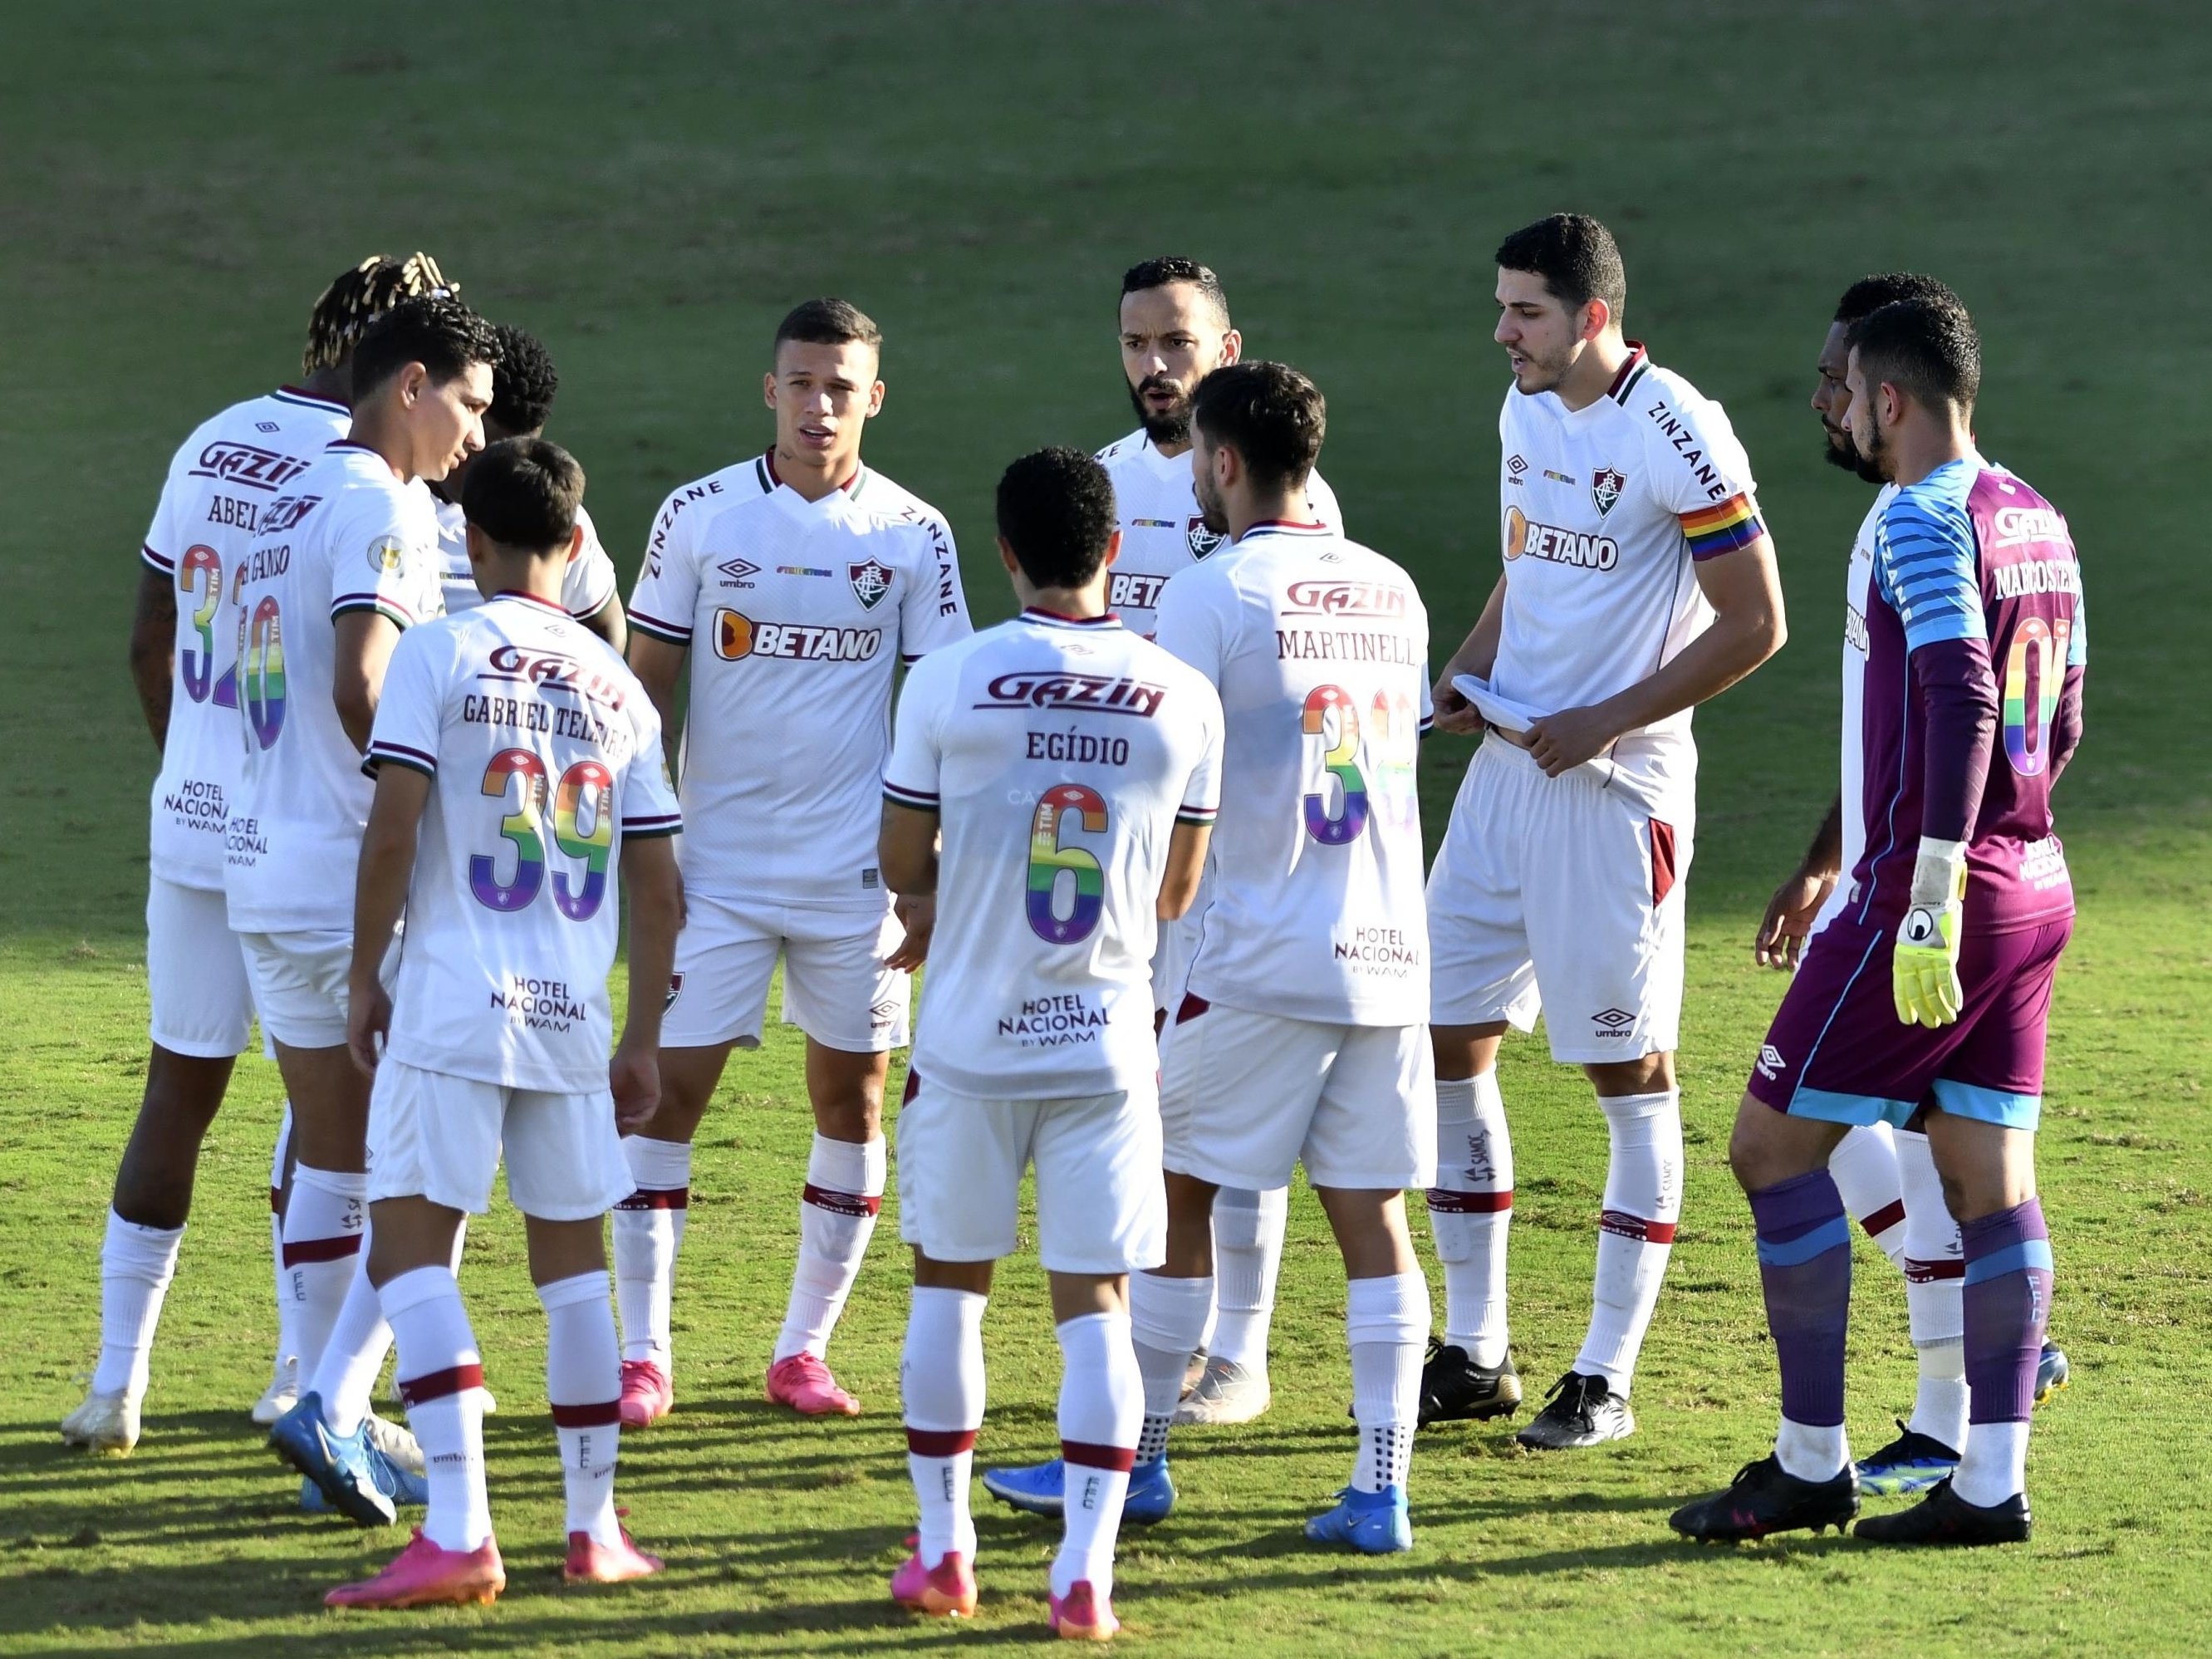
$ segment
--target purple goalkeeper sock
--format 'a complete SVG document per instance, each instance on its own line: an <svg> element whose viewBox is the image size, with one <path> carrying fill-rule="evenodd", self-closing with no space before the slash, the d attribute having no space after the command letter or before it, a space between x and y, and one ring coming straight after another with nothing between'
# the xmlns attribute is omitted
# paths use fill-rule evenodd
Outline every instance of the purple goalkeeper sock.
<svg viewBox="0 0 2212 1659"><path fill-rule="evenodd" d="M1964 1354L1971 1399L1970 1423L2027 1422L2030 1415L2052 1292L2053 1261L2039 1200L2032 1199L2020 1206L1961 1224L1964 1261Z"/></svg>
<svg viewBox="0 0 2212 1659"><path fill-rule="evenodd" d="M1820 1428L1840 1425L1844 1419L1844 1347L1850 1288L1850 1224L1838 1190L1826 1168L1750 1194L1765 1303L1781 1372L1783 1416L1790 1422Z"/></svg>

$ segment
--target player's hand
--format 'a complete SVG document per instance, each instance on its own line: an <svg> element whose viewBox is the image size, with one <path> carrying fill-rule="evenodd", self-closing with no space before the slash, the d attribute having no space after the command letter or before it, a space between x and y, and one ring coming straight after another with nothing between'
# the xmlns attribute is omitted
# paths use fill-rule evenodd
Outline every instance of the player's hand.
<svg viewBox="0 0 2212 1659"><path fill-rule="evenodd" d="M349 994L346 1044L356 1065L364 1073L374 1077L380 1059L380 1042L388 1037L393 1005L380 981L373 981L366 987L354 988Z"/></svg>
<svg viewBox="0 0 2212 1659"><path fill-rule="evenodd" d="M617 1049L610 1063L610 1085L615 1103L617 1129L629 1134L641 1129L654 1117L661 1099L657 1047L631 1042L626 1036Z"/></svg>
<svg viewBox="0 0 2212 1659"><path fill-rule="evenodd" d="M1899 924L1893 951L1894 1003L1899 1022L1936 1029L1957 1020L1964 1000L1958 969L1963 921L1963 899L1968 875L1964 843L1923 838L1916 864L1909 908Z"/></svg>
<svg viewBox="0 0 2212 1659"><path fill-rule="evenodd" d="M894 914L905 930L902 942L884 961L886 967L911 974L926 961L936 918L935 896L898 896L894 904Z"/></svg>
<svg viewBox="0 0 2212 1659"><path fill-rule="evenodd" d="M1527 732L1525 746L1547 776L1557 777L1595 757L1621 735L1611 718L1600 705L1564 709L1534 721Z"/></svg>
<svg viewBox="0 0 2212 1659"><path fill-rule="evenodd" d="M1451 675L1448 672L1432 689L1433 726L1435 730L1458 735L1477 735L1484 730L1483 718L1469 700L1450 684Z"/></svg>
<svg viewBox="0 0 2212 1659"><path fill-rule="evenodd" d="M1801 868L1779 885L1770 901L1754 940L1754 961L1759 965L1796 972L1814 920L1838 879L1834 872L1814 872Z"/></svg>

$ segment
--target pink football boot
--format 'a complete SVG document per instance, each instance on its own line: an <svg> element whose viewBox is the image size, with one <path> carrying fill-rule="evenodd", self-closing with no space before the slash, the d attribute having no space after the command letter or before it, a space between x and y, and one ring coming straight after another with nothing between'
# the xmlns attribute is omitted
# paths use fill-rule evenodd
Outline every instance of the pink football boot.
<svg viewBox="0 0 2212 1659"><path fill-rule="evenodd" d="M1121 1628L1107 1598L1096 1595L1090 1580L1079 1580L1073 1583L1066 1597L1048 1594L1048 1620L1060 1638L1072 1640L1107 1641Z"/></svg>
<svg viewBox="0 0 2212 1659"><path fill-rule="evenodd" d="M617 1544L604 1545L595 1541L588 1532L573 1531L568 1534L568 1553L563 1566L562 1577L568 1583L606 1583L623 1582L650 1576L661 1571L665 1563L659 1558L636 1550L625 1528L620 1530Z"/></svg>
<svg viewBox="0 0 2212 1659"><path fill-rule="evenodd" d="M340 1586L325 1595L325 1605L335 1607L399 1608L447 1603L491 1603L505 1588L506 1576L495 1540L489 1537L475 1552L449 1551L434 1544L417 1527L407 1548L373 1579Z"/></svg>
<svg viewBox="0 0 2212 1659"><path fill-rule="evenodd" d="M805 1351L775 1363L767 1372L767 1395L772 1403L786 1406L805 1416L840 1415L852 1417L861 1413L857 1401L837 1383L822 1358Z"/></svg>
<svg viewBox="0 0 2212 1659"><path fill-rule="evenodd" d="M909 1557L892 1577L891 1588L896 1601L912 1611L940 1617L967 1617L974 1615L978 1600L975 1577L963 1553L949 1551L935 1568L924 1568L918 1553Z"/></svg>
<svg viewBox="0 0 2212 1659"><path fill-rule="evenodd" d="M660 1367L650 1360L623 1360L620 1368L621 1387L618 1413L622 1427L640 1430L668 1414L672 1407L672 1384Z"/></svg>

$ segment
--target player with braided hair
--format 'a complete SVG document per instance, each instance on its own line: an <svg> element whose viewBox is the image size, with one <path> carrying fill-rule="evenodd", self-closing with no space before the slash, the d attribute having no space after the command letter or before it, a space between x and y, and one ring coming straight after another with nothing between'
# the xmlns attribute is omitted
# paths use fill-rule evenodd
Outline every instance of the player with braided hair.
<svg viewBox="0 0 2212 1659"><path fill-rule="evenodd" d="M557 393L560 378L544 343L520 328L501 324L492 329L499 352L492 401L483 417L487 445L507 439L540 436ZM584 538L565 570L561 602L573 617L620 653L627 641L626 616L618 595L618 578L590 518L580 504L575 520ZM473 462L471 457L441 480L426 481L437 501L444 599L448 613L473 609L483 602L472 574L466 544L466 521L461 508L463 483Z"/></svg>
<svg viewBox="0 0 2212 1659"><path fill-rule="evenodd" d="M148 949L152 1047L139 1115L117 1174L102 1259L103 1340L88 1396L62 1427L70 1443L120 1455L136 1444L153 1336L187 1218L201 1142L224 1097L235 1057L246 1045L255 1012L244 958L226 920L222 878L227 809L240 765L236 630L222 603L263 514L332 440L345 436L350 415L353 346L368 323L405 298L456 291L428 254L417 252L403 259L373 254L338 275L314 304L299 382L235 404L201 424L176 453L142 552L143 568L131 632L131 669L162 765L153 791ZM313 1263L286 1263L280 1231L290 1120L288 1110L270 1177L279 1329L274 1378L253 1412L256 1422L272 1422L293 1404L300 1341L293 1318L303 1296L296 1277Z"/></svg>

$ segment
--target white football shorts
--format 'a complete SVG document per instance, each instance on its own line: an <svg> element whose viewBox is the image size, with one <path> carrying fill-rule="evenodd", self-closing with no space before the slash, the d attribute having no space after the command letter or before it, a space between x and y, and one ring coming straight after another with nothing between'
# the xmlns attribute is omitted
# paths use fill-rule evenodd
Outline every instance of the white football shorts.
<svg viewBox="0 0 2212 1659"><path fill-rule="evenodd" d="M884 960L903 938L903 929L888 910L878 913L759 904L690 893L684 925L679 934L662 1034L663 1047L758 1046L763 1030L769 990L779 954L784 961L783 1019L827 1048L852 1054L884 1052L908 1045L911 975L884 966Z"/></svg>
<svg viewBox="0 0 2212 1659"><path fill-rule="evenodd" d="M378 1068L372 1092L368 1132L368 1199L373 1201L410 1196L473 1214L488 1210L496 1172L504 1156L510 1199L525 1215L550 1221L588 1221L608 1212L635 1188L617 1127L613 1099L609 1089L571 1094L537 1091L419 1069L386 1057Z"/></svg>
<svg viewBox="0 0 2212 1659"><path fill-rule="evenodd" d="M1166 1215L1158 1104L1149 1079L1141 1088L1097 1096L1049 1099L989 1100L957 1095L910 1075L908 1093L895 1125L901 1237L940 1262L994 1261L1013 1254L1018 1246L1018 1204L1024 1168L1034 1164L1039 1256L1048 1271L1109 1276L1159 1267L1165 1258Z"/></svg>
<svg viewBox="0 0 2212 1659"><path fill-rule="evenodd" d="M1364 1026L1311 1021L1241 1010L1188 996L1163 1035L1161 1097L1165 1168L1225 1187L1265 1190L1284 1187L1300 1163L1314 1187L1381 1190L1425 1188L1433 1183L1436 1156L1436 1104L1431 1047L1425 1026Z"/></svg>
<svg viewBox="0 0 2212 1659"><path fill-rule="evenodd" d="M248 1048L255 1009L252 981L240 937L228 929L223 891L184 887L156 875L150 878L147 908L147 969L152 1012L149 1035L154 1044L179 1055L211 1059L231 1058Z"/></svg>
<svg viewBox="0 0 2212 1659"><path fill-rule="evenodd" d="M273 933L238 933L252 980L253 997L265 1033L276 1042L301 1050L344 1046L349 1008L348 982L354 941L350 929L320 929ZM395 980L400 957L397 935L380 967L380 978L388 991Z"/></svg>
<svg viewBox="0 0 2212 1659"><path fill-rule="evenodd" d="M1692 854L1694 806L1686 799L1672 819L1655 816L1641 798L1578 773L1549 779L1525 752L1493 736L1476 753L1457 796L1426 886L1431 959L1431 1024L1443 1026L1505 1022L1526 1032L1543 1012L1553 1060L1576 1065L1633 1060L1677 1048L1684 981L1684 884Z"/></svg>

